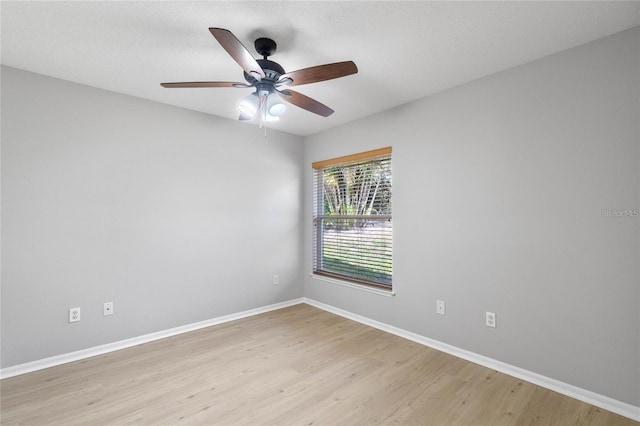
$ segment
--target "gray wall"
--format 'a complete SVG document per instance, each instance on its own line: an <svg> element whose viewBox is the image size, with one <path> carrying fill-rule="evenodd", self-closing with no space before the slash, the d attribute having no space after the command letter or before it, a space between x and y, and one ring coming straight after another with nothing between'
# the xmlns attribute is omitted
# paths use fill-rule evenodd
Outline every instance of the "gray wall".
<svg viewBox="0 0 640 426"><path fill-rule="evenodd" d="M635 29L512 69L311 137L305 140L305 295L310 298L635 405L640 405L640 271L640 217L603 217L602 209L640 209L639 30ZM394 299L308 278L311 267L311 162L389 145L393 145L394 196ZM484 326L484 311L496 311L498 326L495 330ZM436 299L447 301L447 316L435 315Z"/></svg>
<svg viewBox="0 0 640 426"><path fill-rule="evenodd" d="M257 127L4 67L2 73L2 367L9 366L301 297L301 227L303 138L270 130L267 141ZM82 321L72 324L67 323L68 308L82 307ZM114 301L114 316L102 317L102 303ZM280 274L280 286L272 286L272 274Z"/></svg>

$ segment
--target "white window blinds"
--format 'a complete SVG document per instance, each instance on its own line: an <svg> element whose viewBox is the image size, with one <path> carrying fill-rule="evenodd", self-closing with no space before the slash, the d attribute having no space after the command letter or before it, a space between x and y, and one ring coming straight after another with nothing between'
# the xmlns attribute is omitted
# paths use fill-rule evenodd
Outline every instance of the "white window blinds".
<svg viewBox="0 0 640 426"><path fill-rule="evenodd" d="M392 285L392 193L391 148L389 147L344 157L313 163L314 175L314 247L313 272L317 274L374 286L390 289Z"/></svg>

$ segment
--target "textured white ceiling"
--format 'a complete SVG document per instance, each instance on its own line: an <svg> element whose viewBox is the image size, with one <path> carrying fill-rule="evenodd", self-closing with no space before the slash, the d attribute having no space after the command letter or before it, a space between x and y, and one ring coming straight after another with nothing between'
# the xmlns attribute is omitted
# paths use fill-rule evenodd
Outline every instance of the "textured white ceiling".
<svg viewBox="0 0 640 426"><path fill-rule="evenodd" d="M242 71L208 31L209 26L230 29L253 54L253 39L264 36L272 38L278 43L278 51L271 58L289 71L332 62L353 60L359 68L358 74L338 79L296 87L297 91L328 105L336 111L331 117L324 118L292 106L274 128L300 135L309 135L385 109L630 28L640 24L640 1L430 2L375 1L337 2L295 1L155 2L147 1L1 2L1 63L5 65L92 86L233 119L237 118L236 103L251 90L234 88L164 89L158 83L176 81L243 81Z"/></svg>

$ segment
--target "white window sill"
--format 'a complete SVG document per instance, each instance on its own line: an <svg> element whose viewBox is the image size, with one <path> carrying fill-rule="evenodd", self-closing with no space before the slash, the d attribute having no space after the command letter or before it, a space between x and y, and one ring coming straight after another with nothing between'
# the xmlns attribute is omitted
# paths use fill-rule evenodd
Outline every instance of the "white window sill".
<svg viewBox="0 0 640 426"><path fill-rule="evenodd" d="M384 296L389 297L393 297L397 294L392 290L387 290L354 283L337 279L311 273L310 277L314 279L323 281L343 286Z"/></svg>

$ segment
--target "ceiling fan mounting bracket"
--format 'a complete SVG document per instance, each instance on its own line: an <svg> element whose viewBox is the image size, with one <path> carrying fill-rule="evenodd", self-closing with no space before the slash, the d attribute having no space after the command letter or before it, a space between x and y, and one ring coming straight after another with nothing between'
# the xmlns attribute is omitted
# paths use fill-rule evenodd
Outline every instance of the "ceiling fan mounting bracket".
<svg viewBox="0 0 640 426"><path fill-rule="evenodd" d="M257 52L265 59L275 53L277 48L277 44L274 40L267 38L259 38L255 40L254 45Z"/></svg>

